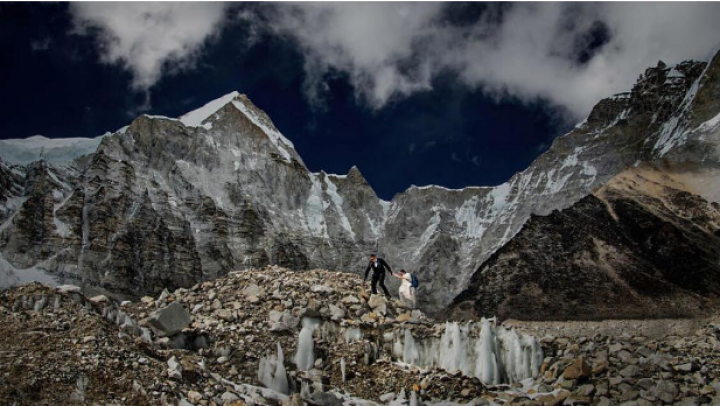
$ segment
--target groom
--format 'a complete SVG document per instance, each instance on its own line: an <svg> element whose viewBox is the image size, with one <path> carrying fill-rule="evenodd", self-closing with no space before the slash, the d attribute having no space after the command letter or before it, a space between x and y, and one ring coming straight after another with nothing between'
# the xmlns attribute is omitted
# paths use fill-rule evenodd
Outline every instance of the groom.
<svg viewBox="0 0 720 406"><path fill-rule="evenodd" d="M365 271L364 282L367 280L368 274L371 269L373 270L371 284L372 290L372 294L377 294L377 285L379 284L387 298L391 299L390 294L384 283L385 275L385 269L392 274L392 271L390 267L382 258L378 258L375 254L370 254L370 261Z"/></svg>

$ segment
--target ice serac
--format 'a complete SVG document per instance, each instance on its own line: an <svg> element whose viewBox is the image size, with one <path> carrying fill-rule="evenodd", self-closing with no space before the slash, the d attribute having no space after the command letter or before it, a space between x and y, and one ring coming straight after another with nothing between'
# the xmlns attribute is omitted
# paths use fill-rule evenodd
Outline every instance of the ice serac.
<svg viewBox="0 0 720 406"><path fill-rule="evenodd" d="M258 371L258 380L266 387L282 394L289 394L290 392L289 384L286 371L284 364L284 356L282 348L279 342L277 344L277 355L275 356L271 355L261 358Z"/></svg>
<svg viewBox="0 0 720 406"><path fill-rule="evenodd" d="M457 371L468 377L476 377L486 384L516 383L528 378L534 378L538 376L545 355L537 338L518 334L515 330L497 326L489 320L483 318L479 324L473 322L462 324L455 322L447 322L443 334L439 337L414 337L410 329L406 329L402 338L397 337L393 347L395 356L407 364L414 365L424 368L440 368L450 372Z"/></svg>
<svg viewBox="0 0 720 406"><path fill-rule="evenodd" d="M313 333L320 323L321 321L305 317L302 321L302 328L299 334L298 339L297 351L294 360L298 370L306 371L314 367L315 359Z"/></svg>
<svg viewBox="0 0 720 406"><path fill-rule="evenodd" d="M121 295L138 296L221 276L231 271L275 264L297 270L317 268L346 271L363 270L369 252L377 251L393 266L413 270L421 280L420 306L432 310L442 309L467 287L479 266L516 235L532 215L544 215L571 206L621 172L644 163L662 163L709 202L720 200L719 130L720 56L709 62L687 62L671 67L661 64L645 71L632 90L600 101L585 121L566 135L557 138L549 150L502 185L451 190L436 186L412 187L387 202L379 199L356 167L343 176L309 171L289 140L280 133L268 116L245 96L234 91L177 119L142 115L120 131L104 137L96 152L75 169L60 169L46 163L0 169L1 203L0 249L4 258L19 269L39 265L68 282Z"/></svg>

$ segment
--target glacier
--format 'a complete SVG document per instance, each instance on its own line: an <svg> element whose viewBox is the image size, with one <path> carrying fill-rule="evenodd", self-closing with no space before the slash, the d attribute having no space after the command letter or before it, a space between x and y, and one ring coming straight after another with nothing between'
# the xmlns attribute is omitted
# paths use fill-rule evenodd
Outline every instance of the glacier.
<svg viewBox="0 0 720 406"><path fill-rule="evenodd" d="M76 158L83 155L94 153L104 137L110 134L108 133L94 138L48 138L44 136L37 135L22 139L12 139L0 140L0 158L7 163L18 165L27 165L42 158L51 163L57 165L65 165L69 164Z"/></svg>

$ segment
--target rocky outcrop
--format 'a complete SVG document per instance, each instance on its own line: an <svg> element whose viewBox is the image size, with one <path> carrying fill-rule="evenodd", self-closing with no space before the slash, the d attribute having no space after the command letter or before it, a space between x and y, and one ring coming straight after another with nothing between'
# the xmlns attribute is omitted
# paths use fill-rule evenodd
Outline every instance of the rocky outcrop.
<svg viewBox="0 0 720 406"><path fill-rule="evenodd" d="M272 125L268 117L243 96L234 93L207 111L193 112L181 120L143 116L116 134L106 137L71 187L61 188L54 184L29 190L19 216L6 223L0 244L6 259L20 266L42 262L43 267L71 282L117 295L134 296L191 285L199 280L216 278L234 269L262 266L272 263L301 270L317 264L344 269L351 268L373 248L383 220L383 205L356 168L346 176L310 173L289 142ZM53 250L41 247L47 235L59 235L63 240ZM49 196L61 197L50 205ZM32 252L23 247L28 244L34 247Z"/></svg>
<svg viewBox="0 0 720 406"><path fill-rule="evenodd" d="M468 287L457 298L452 306L456 317L493 314L501 317L539 320L681 317L701 315L717 305L720 289L720 205L709 202L688 190L687 186L673 179L673 174L654 168L638 168L622 172L600 189L566 209L554 212L547 216L533 216L518 234L488 259L474 275Z"/></svg>
<svg viewBox="0 0 720 406"><path fill-rule="evenodd" d="M422 403L427 405L556 404L619 404L632 401L641 404L709 404L720 388L720 366L714 353L718 345L718 318L684 320L533 323L510 321L500 326L487 319L481 324L437 323L420 312L363 293L359 277L320 270L297 272L272 267L232 273L225 277L132 302L117 303L101 295L89 299L72 286L52 288L35 284L0 291L0 349L0 373L6 384L0 386L0 400L11 404L264 405L359 405ZM153 333L154 316L163 318L170 308L180 313L182 330L171 335ZM498 372L509 385L492 383L492 372ZM184 308L190 309L189 323ZM521 371L533 372L526 378Z"/></svg>
<svg viewBox="0 0 720 406"><path fill-rule="evenodd" d="M685 168L688 179L718 179L717 144L720 138L716 104L719 56L709 63L689 62L672 67L661 64L644 72L632 91L602 100L586 120L556 142L529 167L502 185L451 190L436 186L412 187L387 202L380 200L355 167L346 176L310 172L291 144L247 97L234 92L178 119L142 115L121 131L104 137L96 153L81 160L60 185L49 181L30 188L32 176L0 171L3 184L22 185L23 192L5 206L5 219L0 228L0 248L4 257L18 267L36 265L84 288L133 297L219 277L233 270L277 264L296 270L318 267L355 273L363 269L369 252L378 251L392 266L409 269L421 279L421 306L436 311L443 308L468 285L475 270L519 231L532 214L545 215L573 204L623 170L645 161ZM707 200L719 199L718 188L699 184L692 186Z"/></svg>
<svg viewBox="0 0 720 406"><path fill-rule="evenodd" d="M393 258L400 258L419 274L424 286L425 304L446 304L469 284L474 271L495 252L512 238L532 215L546 215L556 210L568 207L608 181L617 174L642 162L652 162L686 168L688 178L710 179L703 184L696 182L695 189L709 200L718 201L714 180L718 174L714 169L720 161L716 146L720 136L720 123L711 119L720 113L713 102L702 101L720 99L713 76L720 62L720 53L710 63L686 62L671 68L661 63L645 72L630 92L619 94L598 103L586 120L569 133L556 139L550 149L539 157L528 169L515 175L507 182L493 188L467 188L460 190L450 190L439 187L413 187L393 199L380 245ZM703 106L701 115L694 112L695 104ZM698 93L704 96L696 101Z"/></svg>

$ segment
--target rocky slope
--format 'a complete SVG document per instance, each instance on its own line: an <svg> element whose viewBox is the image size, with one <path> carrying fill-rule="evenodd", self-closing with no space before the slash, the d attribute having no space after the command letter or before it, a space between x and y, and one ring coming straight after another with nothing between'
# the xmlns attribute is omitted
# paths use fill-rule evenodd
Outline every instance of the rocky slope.
<svg viewBox="0 0 720 406"><path fill-rule="evenodd" d="M495 314L502 318L517 318L543 320L587 319L620 317L641 318L696 316L717 305L720 297L720 205L715 202L710 203L673 177L673 173L656 168L642 167L622 172L597 191L564 210L554 212L547 216L533 216L516 236L487 260L474 275L468 287L453 303L454 315Z"/></svg>
<svg viewBox="0 0 720 406"><path fill-rule="evenodd" d="M116 303L104 296L88 298L71 286L52 288L35 284L0 291L0 402L13 404L249 405L324 406L389 404L396 406L423 405L500 405L617 404L627 401L648 405L712 403L719 388L718 318L688 321L576 323L509 323L500 327L488 320L480 324L435 323L425 315L363 292L359 277L320 270L301 272L272 268L230 273L226 277L134 302Z"/></svg>
<svg viewBox="0 0 720 406"><path fill-rule="evenodd" d="M687 62L670 68L661 63L645 72L631 92L600 101L586 121L561 138L528 168L500 186L449 190L439 187L412 187L389 202L380 200L355 167L346 175L310 173L288 140L279 133L267 116L244 96L234 92L178 119L142 115L126 128L104 138L96 153L71 168L47 168L49 181L31 182L31 168L16 167L0 173L2 184L17 184L23 191L1 201L5 219L0 229L0 250L4 258L19 269L35 266L87 288L132 297L222 276L232 270L276 264L295 269L322 268L355 272L364 266L368 252L378 250L392 265L412 270L420 276L423 308L439 311L467 286L477 267L514 236L532 214L546 215L555 209L568 207L624 170L641 162L662 161L682 166L700 194L715 202L718 157L720 53L710 62Z"/></svg>

